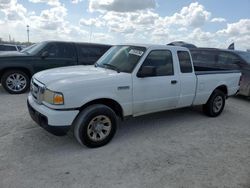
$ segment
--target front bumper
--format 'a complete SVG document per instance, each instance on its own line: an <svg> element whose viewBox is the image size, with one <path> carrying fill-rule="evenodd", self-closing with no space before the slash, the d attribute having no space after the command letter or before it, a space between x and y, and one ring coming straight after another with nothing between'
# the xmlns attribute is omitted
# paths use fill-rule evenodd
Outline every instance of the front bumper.
<svg viewBox="0 0 250 188"><path fill-rule="evenodd" d="M74 120L80 111L76 110L68 111L58 110L54 110L47 107L43 105L40 105L36 103L31 95L29 94L27 102L29 113L32 119L40 126L49 132L53 134L58 136L65 135L69 130Z"/></svg>

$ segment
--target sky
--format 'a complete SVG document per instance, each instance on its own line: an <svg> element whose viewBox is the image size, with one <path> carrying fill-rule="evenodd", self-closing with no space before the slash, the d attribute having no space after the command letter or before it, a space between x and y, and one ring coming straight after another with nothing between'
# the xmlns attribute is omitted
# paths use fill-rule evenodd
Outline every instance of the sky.
<svg viewBox="0 0 250 188"><path fill-rule="evenodd" d="M165 44L175 41L183 41L191 43L201 47L211 47L226 48L234 41L236 49L244 50L250 49L250 0L242 0L238 1L234 0L0 0L0 37L4 40L9 40L9 36L16 41L27 42L27 25L29 25L31 42L38 42L46 40L55 40L74 41L104 43L109 44L132 43L142 43Z"/></svg>

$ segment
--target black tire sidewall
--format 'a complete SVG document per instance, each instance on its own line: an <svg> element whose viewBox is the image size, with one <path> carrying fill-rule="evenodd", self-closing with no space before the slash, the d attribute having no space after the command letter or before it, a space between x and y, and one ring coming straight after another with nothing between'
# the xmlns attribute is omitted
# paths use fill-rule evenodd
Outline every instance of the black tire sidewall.
<svg viewBox="0 0 250 188"><path fill-rule="evenodd" d="M107 144L113 137L116 131L117 127L117 118L115 112L110 108L104 105L94 105L89 107L82 112L80 114L78 122L78 127L76 131L77 131L78 136L82 143L83 144L87 146L93 148L100 147ZM104 115L111 119L111 130L109 135L103 140L98 142L94 142L94 141L90 139L87 133L87 129L89 122L95 117L99 115Z"/></svg>
<svg viewBox="0 0 250 188"><path fill-rule="evenodd" d="M207 109L208 115L212 117L216 117L222 113L223 109L224 109L226 96L225 95L222 91L216 90L215 90L211 96L207 104ZM221 96L223 99L223 103L221 108L220 111L216 112L213 109L214 101L217 96Z"/></svg>
<svg viewBox="0 0 250 188"><path fill-rule="evenodd" d="M2 77L1 82L1 83L3 87L8 93L13 94L20 94L24 93L29 89L30 85L30 79L28 75L24 72L19 70L10 70L6 72L5 72ZM20 74L24 76L26 80L26 87L22 90L17 92L15 91L10 90L7 86L6 83L6 81L9 76L9 75L13 74L16 73Z"/></svg>

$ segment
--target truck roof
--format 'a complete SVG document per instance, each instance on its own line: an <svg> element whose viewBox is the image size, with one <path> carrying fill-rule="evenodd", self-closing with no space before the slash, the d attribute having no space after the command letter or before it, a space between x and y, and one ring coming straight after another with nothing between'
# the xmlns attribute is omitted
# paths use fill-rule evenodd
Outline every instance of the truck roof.
<svg viewBox="0 0 250 188"><path fill-rule="evenodd" d="M247 54L247 51L239 50L224 49L216 48L212 48L202 47L198 47L200 48L194 48L189 50L192 51L199 51L200 49L200 51L204 50L211 51L220 51L231 52L235 53L240 52L246 52Z"/></svg>
<svg viewBox="0 0 250 188"><path fill-rule="evenodd" d="M51 42L66 43L70 43L83 44L94 45L98 45L103 46L101 45L106 46L113 46L109 44L94 43L84 42L69 41L65 41L53 40L48 40L46 41L41 41L44 42L49 42L47 43Z"/></svg>
<svg viewBox="0 0 250 188"><path fill-rule="evenodd" d="M149 48L165 48L163 47L170 49L176 49L183 50L187 51L188 49L189 48L177 46L167 45L150 44L134 43L124 43L122 44L117 44L120 45L124 45L135 46L139 46L144 47L148 49Z"/></svg>

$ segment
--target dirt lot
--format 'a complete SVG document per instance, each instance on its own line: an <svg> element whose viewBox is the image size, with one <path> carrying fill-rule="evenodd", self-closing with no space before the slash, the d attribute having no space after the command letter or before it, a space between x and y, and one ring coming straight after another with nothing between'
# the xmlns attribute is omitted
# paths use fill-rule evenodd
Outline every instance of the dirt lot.
<svg viewBox="0 0 250 188"><path fill-rule="evenodd" d="M41 187L86 188L90 187L115 188L122 187L165 188L211 188L215 187L250 188L250 101L242 98L232 98L228 100L223 114L217 118L208 118L202 114L200 108L189 108L156 114L129 120L121 124L117 133L112 142L104 147L96 149L89 149L81 146L76 142L71 134L64 137L58 137L51 135L36 125L29 117L26 106L26 94L13 96L4 92L0 85L0 188L20 188Z"/></svg>

